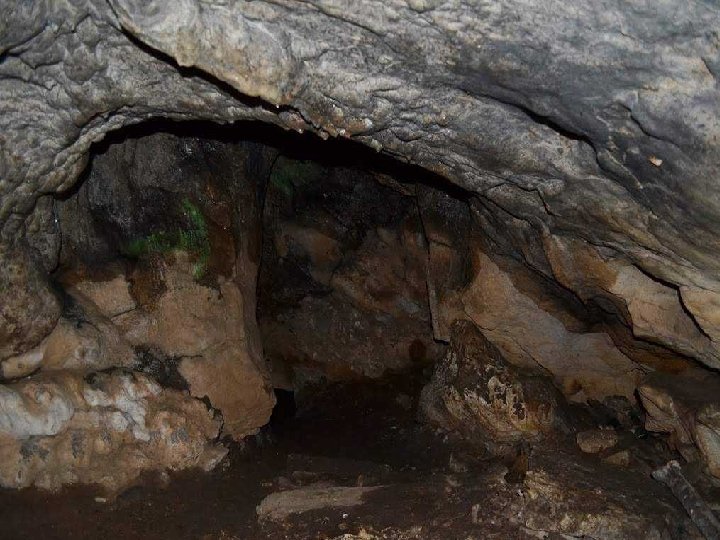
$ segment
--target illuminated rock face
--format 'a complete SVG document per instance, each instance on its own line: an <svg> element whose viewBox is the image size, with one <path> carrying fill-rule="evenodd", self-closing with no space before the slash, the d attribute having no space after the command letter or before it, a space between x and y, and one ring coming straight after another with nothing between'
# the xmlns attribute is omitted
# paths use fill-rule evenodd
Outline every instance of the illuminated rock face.
<svg viewBox="0 0 720 540"><path fill-rule="evenodd" d="M485 445L491 453L503 453L520 441L537 441L557 427L556 410L559 406L557 392L549 381L532 373L524 372L506 361L499 350L488 341L473 323L462 321L454 325L448 354L438 365L430 384L424 388L421 399L422 415L435 425L457 429L465 437Z"/></svg>
<svg viewBox="0 0 720 540"><path fill-rule="evenodd" d="M720 26L720 11L705 2L636 6L619 0L575 3L573 11L559 20L556 14L566 9L550 0L479 2L368 1L350 10L334 2L235 3L232 6L189 0L182 4L113 0L13 4L0 24L0 361L4 378L28 375L54 355L62 308L44 276L56 268L60 251L52 196L70 191L87 164L90 147L114 129L155 118L231 122L257 120L324 138L345 137L428 169L453 184L462 203L449 202L432 190L415 194L426 246L380 235L368 248L418 251L425 264L427 291L418 288L418 275L394 281L403 299L428 301L425 316L436 340L447 341L455 319L471 319L512 364L545 370L563 393L577 401L632 394L649 368L675 374L695 363L720 368L720 67L716 30ZM268 382L254 315L256 266L260 263L255 235L243 236L235 247L232 281L244 333L238 351L256 368L258 384ZM140 318L120 337L105 329L97 335L67 332L75 344L45 363L74 370L83 362L105 367L108 353L120 357L113 365L127 365L127 344L163 346L137 337ZM79 292L96 304L102 318L129 317L133 310L152 311L121 291L106 299L82 281ZM228 364L225 354L213 354L214 365L190 359L180 367L190 381L190 393L212 399L213 369ZM369 282L351 271L372 266L375 251L333 283L360 302ZM703 427L695 435L705 457L717 454L712 410L698 417ZM311 251L333 248L296 228L285 232ZM315 260L316 278L329 280L328 261ZM263 386L264 414L272 405L269 389ZM221 398L226 403L240 403L223 389ZM237 207L258 209L242 196ZM390 309L380 301L370 307L380 311Z"/></svg>
<svg viewBox="0 0 720 540"><path fill-rule="evenodd" d="M149 470L176 470L192 467L211 469L228 452L225 448L212 442L220 429L220 421L200 402L179 391L164 389L143 375L120 372L103 372L84 377L76 373L56 373L8 386L3 386L0 401L3 419L0 440L0 453L3 458L0 468L0 483L4 487L25 487L33 485L54 491L65 484L78 483L99 484L110 492L129 486L143 472Z"/></svg>

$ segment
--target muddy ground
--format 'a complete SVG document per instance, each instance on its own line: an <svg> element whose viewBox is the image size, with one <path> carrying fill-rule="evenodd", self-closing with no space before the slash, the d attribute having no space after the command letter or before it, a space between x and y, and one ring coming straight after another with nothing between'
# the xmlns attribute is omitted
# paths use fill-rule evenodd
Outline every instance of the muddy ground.
<svg viewBox="0 0 720 540"><path fill-rule="evenodd" d="M88 487L73 487L54 494L33 489L0 491L0 537L7 539L274 539L349 538L435 538L452 539L523 538L561 538L554 533L532 531L525 524L535 522L524 515L529 490L523 488L523 474L537 462L554 476L574 478L566 462L580 468L580 476L597 466L592 457L585 456L561 439L516 460L483 459L483 454L417 422L415 408L424 377L417 375L392 377L384 381L332 385L306 394L295 416L287 394L280 395L283 403L270 428L265 429L245 446L233 446L228 458L212 473L187 472L151 478L113 498ZM362 505L350 507L329 507L276 519L258 517L257 506L270 493L303 488L319 489L337 487L381 487L364 495ZM649 484L641 467L630 474L627 469L608 468L603 490L616 481L641 508L646 501L651 515L653 504L677 506L661 487ZM587 513L603 514L602 504L612 505L611 498L592 495L600 489L592 487L576 496L571 506L591 506ZM685 524L681 524L676 534L683 538ZM648 472L654 463L644 463Z"/></svg>

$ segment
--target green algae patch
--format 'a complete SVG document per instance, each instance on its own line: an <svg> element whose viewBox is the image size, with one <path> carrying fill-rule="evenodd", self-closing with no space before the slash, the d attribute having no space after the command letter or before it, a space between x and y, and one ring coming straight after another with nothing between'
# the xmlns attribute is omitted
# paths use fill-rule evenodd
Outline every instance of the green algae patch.
<svg viewBox="0 0 720 540"><path fill-rule="evenodd" d="M127 243L122 250L123 254L130 258L139 259L155 255L161 255L175 251L184 251L193 256L192 274L195 279L201 279L206 273L211 252L207 222L201 210L187 198L181 202L181 210L187 220L188 226L168 231L158 231L147 236L134 239Z"/></svg>

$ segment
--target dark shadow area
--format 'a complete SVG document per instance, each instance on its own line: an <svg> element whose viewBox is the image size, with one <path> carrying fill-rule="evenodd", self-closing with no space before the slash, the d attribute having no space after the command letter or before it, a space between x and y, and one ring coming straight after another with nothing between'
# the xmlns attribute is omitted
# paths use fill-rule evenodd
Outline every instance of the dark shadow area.
<svg viewBox="0 0 720 540"><path fill-rule="evenodd" d="M227 143L254 142L277 149L280 154L296 160L312 161L325 166L339 166L376 171L402 181L421 184L446 192L453 197L465 201L473 195L441 176L416 165L401 161L395 157L376 151L362 143L343 138L331 138L326 141L311 133L299 133L256 121L239 121L232 124L219 124L207 121L175 121L164 119L154 119L122 128L111 132L101 141L92 146L91 155L103 154L110 145L121 143L130 139L137 139L158 133L168 133L181 137L190 137ZM74 188L78 187L87 176L87 169Z"/></svg>

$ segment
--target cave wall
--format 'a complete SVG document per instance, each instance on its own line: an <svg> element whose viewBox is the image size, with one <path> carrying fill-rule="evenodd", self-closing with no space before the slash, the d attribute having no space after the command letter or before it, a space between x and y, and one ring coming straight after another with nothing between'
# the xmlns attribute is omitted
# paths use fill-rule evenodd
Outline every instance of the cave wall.
<svg viewBox="0 0 720 540"><path fill-rule="evenodd" d="M79 188L65 194L48 208L54 230L47 233L42 267L53 268L54 299L60 306L58 323L33 350L3 359L1 368L0 484L7 487L38 486L53 490L67 483L97 483L112 491L124 488L148 470L212 469L228 451L218 440L226 435L240 441L268 423L275 401L255 315L255 287L260 260L262 195L274 152L262 145L228 140L211 130L202 137L160 130L142 137L131 132L99 149Z"/></svg>
<svg viewBox="0 0 720 540"><path fill-rule="evenodd" d="M404 184L376 170L340 164L298 160L282 156L274 163L267 191L264 216L264 252L258 285L260 297L258 316L267 358L275 367L276 386L297 387L317 379L342 380L379 377L389 373L427 366L439 357L443 347L433 339L426 281L427 247L413 184ZM322 146L314 145L322 158Z"/></svg>
<svg viewBox="0 0 720 540"><path fill-rule="evenodd" d="M591 302L628 306L634 333L717 368L718 243L718 201L712 194L718 168L717 8L703 2L646 6L609 1L552 6L552 2L479 4L468 2L365 2L349 11L330 2L214 4L187 2L178 7L158 2L42 2L18 6L4 23L0 77L3 131L0 217L7 259L23 231L43 228L26 220L40 195L68 188L82 169L89 145L114 128L155 116L225 120L253 118L325 136L349 137L434 170L478 196L499 243L536 271L582 294L595 288ZM643 315L626 284L633 280L684 321L643 329ZM558 248L570 243L594 258L603 281L623 281L616 286L598 288L582 267L567 280L568 261L558 261Z"/></svg>
<svg viewBox="0 0 720 540"><path fill-rule="evenodd" d="M326 138L348 138L434 172L461 188L471 210L468 225L452 238L441 226L429 234L429 306L434 337L448 340L451 320L471 318L511 358L571 377L556 380L566 393L581 399L610 392L629 394L647 370L684 372L693 361L716 370L720 365L719 200L715 194L720 164L719 131L720 9L704 1L629 4L620 0L582 1L569 6L552 0L491 2L417 0L365 1L350 8L328 0L227 3L187 1L183 3L77 0L6 4L0 34L0 360L33 354L60 321L62 306L44 277L61 247L55 242L51 196L71 189L85 166L90 146L115 129L152 118L207 119L219 122L254 119ZM236 257L236 276L252 276L258 262L251 257ZM495 297L479 294L479 284L490 280L503 292ZM237 280L239 296L254 304L254 289ZM464 272L479 279L477 288L455 279ZM480 231L481 241L467 245L473 227ZM554 309L555 297L563 297L563 310ZM453 213L431 197L429 205ZM251 329L250 347L259 340ZM596 315L585 321L583 309ZM244 315L243 328L254 328Z"/></svg>

